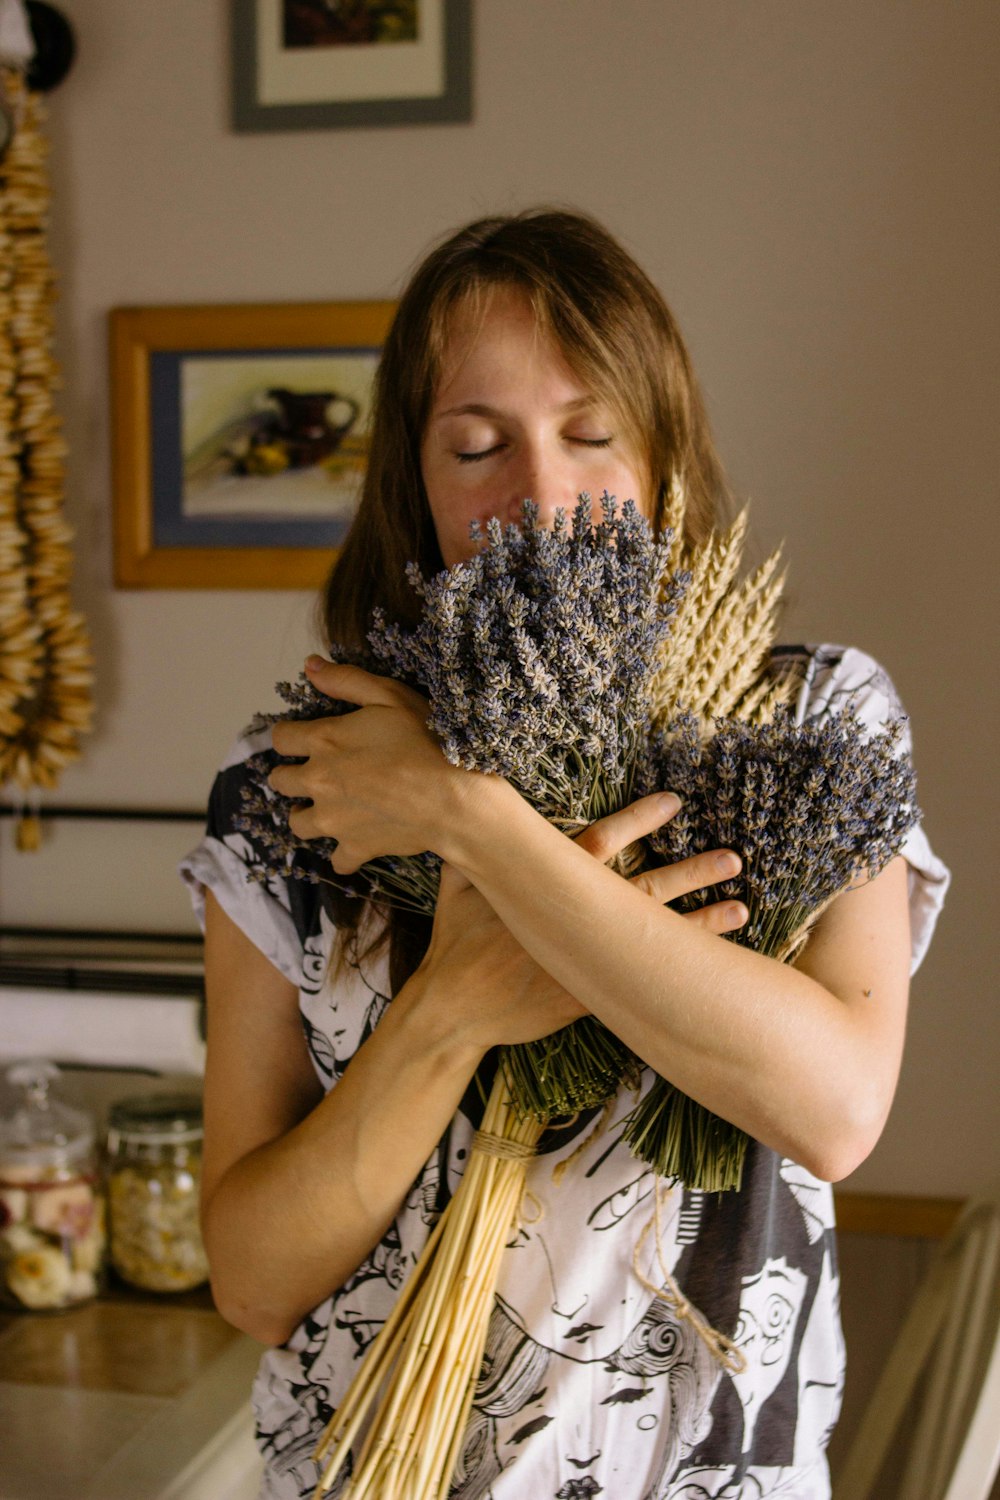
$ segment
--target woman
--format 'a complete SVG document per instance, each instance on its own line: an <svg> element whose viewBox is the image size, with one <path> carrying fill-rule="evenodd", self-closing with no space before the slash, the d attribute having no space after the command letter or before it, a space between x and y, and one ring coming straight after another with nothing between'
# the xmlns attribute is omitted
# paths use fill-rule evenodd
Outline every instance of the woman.
<svg viewBox="0 0 1000 1500"><path fill-rule="evenodd" d="M683 918L663 903L728 878L739 859L721 849L626 882L605 861L677 812L675 796L647 797L568 840L503 781L450 767L426 728L423 700L402 685L312 657L306 671L320 690L361 706L346 718L274 726L273 746L302 762L273 772L274 789L309 803L292 816L296 833L339 840L333 870L346 876L377 855L435 850L445 862L434 925L394 915L385 928L362 901L299 882L246 883L254 848L233 826L246 757L266 743L266 731L240 740L216 781L207 836L184 870L205 904L208 1007L204 1229L217 1305L234 1324L269 1344L255 1392L270 1498L310 1495L317 1475L309 1454L461 1174L482 1104L474 1079L498 1045L536 1039L591 1011L656 1071L752 1136L742 1191L714 1198L674 1188L654 1239L641 1236L653 1206L653 1179L618 1141L618 1125L635 1098L625 1094L601 1132L589 1118L545 1135L527 1181L542 1210L505 1253L483 1370L452 1495L521 1499L608 1494L616 1499L829 1493L824 1449L838 1409L842 1375L831 1187L871 1151L889 1110L901 1057L910 961L924 949L948 878L918 829L881 875L831 904L793 968L718 939L747 919L740 904L723 900ZM380 365L370 464L361 508L327 590L327 638L358 643L374 605L407 622L417 606L403 573L410 558L428 572L472 556L471 521L515 520L530 496L545 523L584 492L632 497L658 527L672 475L683 479L693 537L709 531L725 490L687 354L672 318L649 280L602 228L579 215L543 211L473 223L429 255L405 292ZM788 655L802 671L799 715L820 713L852 694L855 711L874 728L898 709L888 678L859 651L803 648ZM725 1372L687 1321L649 1290L667 1271L710 1324L735 1340L743 1368Z"/></svg>

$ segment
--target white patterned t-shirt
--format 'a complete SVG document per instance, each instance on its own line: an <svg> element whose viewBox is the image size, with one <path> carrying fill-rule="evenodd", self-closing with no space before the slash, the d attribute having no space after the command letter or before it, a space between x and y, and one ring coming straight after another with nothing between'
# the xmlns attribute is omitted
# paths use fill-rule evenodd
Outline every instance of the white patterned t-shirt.
<svg viewBox="0 0 1000 1500"><path fill-rule="evenodd" d="M752 1140L740 1191L715 1196L674 1186L661 1200L659 1232L642 1234L655 1210L655 1177L620 1141L621 1124L637 1097L624 1090L600 1129L596 1110L544 1134L526 1175L530 1206L504 1252L482 1368L449 1500L721 1500L736 1497L823 1500L830 1494L825 1449L840 1408L844 1366L831 1186ZM473 1085L383 1239L341 1287L308 1314L284 1346L265 1352L254 1389L266 1500L308 1500L318 1480L312 1452L463 1173L482 1110L481 1094ZM262 862L251 838L235 830L248 757L269 745L269 730L240 738L214 782L206 836L181 867L200 908L206 887L271 962L298 987L304 1033L315 1070L326 1090L335 1085L390 1003L385 957L326 980L335 932L319 887L300 880L250 883L247 872ZM872 659L848 647L781 648L778 663L801 671L800 721L848 706L874 731L902 712L888 676ZM918 825L903 846L909 866L914 968L926 949L949 879ZM664 1283L659 1257L693 1307L740 1348L746 1367L731 1375L712 1356L688 1320L680 1320L649 1287Z"/></svg>

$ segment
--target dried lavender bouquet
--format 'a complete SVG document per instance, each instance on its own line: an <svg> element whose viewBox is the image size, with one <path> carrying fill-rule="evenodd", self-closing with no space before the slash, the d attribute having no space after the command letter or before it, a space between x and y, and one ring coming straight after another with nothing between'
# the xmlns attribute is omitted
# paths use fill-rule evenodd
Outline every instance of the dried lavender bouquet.
<svg viewBox="0 0 1000 1500"><path fill-rule="evenodd" d="M652 739L644 774L647 789L671 788L683 799L681 813L646 840L657 858L671 862L716 846L736 849L744 860L740 875L717 888L722 897L743 900L750 914L746 924L726 938L784 962L794 957L821 911L860 875L875 876L898 851L918 817L912 761L899 751L903 722L897 719L880 732L869 734L850 709L797 725L784 707L766 724L721 717L706 738L695 715L682 716ZM748 1137L659 1077L628 1117L623 1134L634 1153L664 1176L680 1178L687 1186L715 1192L739 1187ZM707 892L694 892L672 904L681 911L692 911L707 899Z"/></svg>
<svg viewBox="0 0 1000 1500"><path fill-rule="evenodd" d="M430 702L429 726L451 764L506 777L537 810L569 834L628 803L636 794L636 772L651 732L648 693L649 672L663 645L686 575L668 570L669 536L658 542L633 502L602 497L600 523L592 523L590 496L583 495L570 518L560 511L550 530L539 526L537 506L526 500L521 525L473 527L472 536L482 549L474 557L428 579L412 563L407 575L423 607L416 627L403 627L375 612L365 652L334 651L330 654L416 687ZM631 1051L591 1016L580 1021L535 1043L504 1049L501 1062L516 1108L539 1121L604 1102L636 1069ZM335 840L299 841L287 825L291 804L268 788L266 777L280 757L267 751L249 763L254 786L246 791L241 825L268 853L261 879L275 873L338 883L332 872L320 873ZM378 902L434 913L441 861L429 854L372 861L350 883ZM334 702L305 683L278 686L292 718L313 718L352 710L350 705ZM302 858L305 846L321 859Z"/></svg>

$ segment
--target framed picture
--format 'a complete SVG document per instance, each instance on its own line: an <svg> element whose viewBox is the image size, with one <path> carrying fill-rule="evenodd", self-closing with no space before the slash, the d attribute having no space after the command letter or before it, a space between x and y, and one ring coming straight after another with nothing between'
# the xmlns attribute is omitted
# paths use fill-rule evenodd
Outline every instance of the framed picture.
<svg viewBox="0 0 1000 1500"><path fill-rule="evenodd" d="M471 0L232 0L233 126L238 131L288 130L468 121L471 117Z"/></svg>
<svg viewBox="0 0 1000 1500"><path fill-rule="evenodd" d="M373 381L383 341L396 305L389 302L123 308L111 312L111 357L116 584L126 587L195 588L315 588L323 581L356 508L366 467Z"/></svg>

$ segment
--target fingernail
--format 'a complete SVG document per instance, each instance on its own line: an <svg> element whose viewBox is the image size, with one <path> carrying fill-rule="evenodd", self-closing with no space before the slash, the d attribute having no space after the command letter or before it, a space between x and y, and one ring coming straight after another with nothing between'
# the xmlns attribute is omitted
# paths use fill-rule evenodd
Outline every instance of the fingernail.
<svg viewBox="0 0 1000 1500"><path fill-rule="evenodd" d="M741 867L741 862L739 858L735 853L728 851L717 855L716 860L717 868L725 875L737 874Z"/></svg>
<svg viewBox="0 0 1000 1500"><path fill-rule="evenodd" d="M321 669L326 663L323 657L316 654L311 654L306 658L305 665L306 669L314 671Z"/></svg>
<svg viewBox="0 0 1000 1500"><path fill-rule="evenodd" d="M658 798L657 808L665 818L671 817L678 812L681 806L680 798L672 792L663 794Z"/></svg>
<svg viewBox="0 0 1000 1500"><path fill-rule="evenodd" d="M743 925L746 921L748 917L748 910L739 902L730 904L726 911L727 922L733 927L737 927Z"/></svg>

